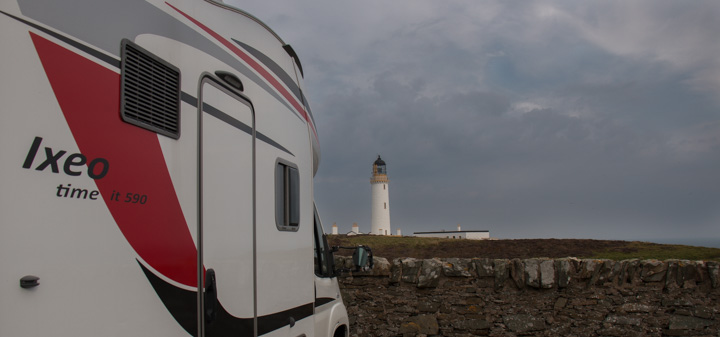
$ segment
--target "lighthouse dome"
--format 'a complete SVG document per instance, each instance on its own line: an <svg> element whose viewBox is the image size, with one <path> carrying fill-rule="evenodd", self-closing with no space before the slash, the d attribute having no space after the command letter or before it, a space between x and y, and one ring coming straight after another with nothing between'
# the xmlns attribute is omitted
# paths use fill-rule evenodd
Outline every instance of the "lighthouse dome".
<svg viewBox="0 0 720 337"><path fill-rule="evenodd" d="M379 154L378 157L373 166L373 174L374 176L379 175L385 175L387 174L386 165L384 161L380 158Z"/></svg>

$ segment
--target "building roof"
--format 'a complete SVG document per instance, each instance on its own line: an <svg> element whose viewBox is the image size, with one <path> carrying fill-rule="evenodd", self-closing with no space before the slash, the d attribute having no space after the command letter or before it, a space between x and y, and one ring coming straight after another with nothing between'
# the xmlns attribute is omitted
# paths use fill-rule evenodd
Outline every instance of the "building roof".
<svg viewBox="0 0 720 337"><path fill-rule="evenodd" d="M377 159L374 163L374 164L379 166L380 165L386 165L386 164L381 158L379 154Z"/></svg>

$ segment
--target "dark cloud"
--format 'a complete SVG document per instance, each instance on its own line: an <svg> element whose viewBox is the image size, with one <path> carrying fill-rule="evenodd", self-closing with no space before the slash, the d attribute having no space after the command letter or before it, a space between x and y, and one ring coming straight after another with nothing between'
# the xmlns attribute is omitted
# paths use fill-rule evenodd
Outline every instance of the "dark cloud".
<svg viewBox="0 0 720 337"><path fill-rule="evenodd" d="M720 63L715 59L720 47L715 41L719 21L708 19L720 8L714 1L677 5L673 2L528 2L514 3L487 1L464 3L415 2L412 11L402 12L402 2L390 6L383 2L349 4L312 2L303 6L278 7L258 15L296 47L306 69L306 84L319 129L323 158L316 180L315 195L326 224L336 222L346 232L355 221L363 228L370 227L370 168L379 153L389 166L392 225L407 234L416 231L454 228L459 222L465 229L488 229L496 237L579 237L625 239L720 238ZM314 11L327 5L328 16Z"/></svg>
<svg viewBox="0 0 720 337"><path fill-rule="evenodd" d="M393 223L411 230L426 230L434 228L453 228L455 223L463 223L466 228L489 229L506 236L570 236L616 238L626 234L635 238L658 237L657 231L673 232L682 221L705 226L717 220L716 206L720 201L717 173L711 168L720 167L717 158L709 153L679 161L683 154L673 147L664 128L642 125L652 114L630 121L623 115L613 119L602 113L574 117L567 111L536 109L513 116L509 97L494 92L476 92L429 98L422 96L423 85L404 84L382 77L370 90L329 100L322 110L344 111L335 118L325 120L320 126L331 143L323 142L325 160L317 181L317 199L327 203L336 221L348 227L353 221L366 225L369 218L369 169L376 151L383 155L388 164L392 181ZM627 102L628 89L601 94L608 99L642 106L648 104L642 96L637 103ZM539 228L557 228L554 232Z"/></svg>

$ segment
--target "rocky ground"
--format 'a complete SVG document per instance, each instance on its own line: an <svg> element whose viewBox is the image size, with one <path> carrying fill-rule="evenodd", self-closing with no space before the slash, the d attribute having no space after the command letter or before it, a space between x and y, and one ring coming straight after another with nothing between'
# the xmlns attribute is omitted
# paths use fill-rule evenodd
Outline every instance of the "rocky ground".
<svg viewBox="0 0 720 337"><path fill-rule="evenodd" d="M626 260L622 261L566 258L562 259L421 259L407 258L390 261L376 257L375 268L369 272L353 273L340 279L342 296L350 316L351 336L439 337L500 336L697 336L720 337L720 262L669 260ZM336 265L349 267L352 261L346 257L336 257Z"/></svg>

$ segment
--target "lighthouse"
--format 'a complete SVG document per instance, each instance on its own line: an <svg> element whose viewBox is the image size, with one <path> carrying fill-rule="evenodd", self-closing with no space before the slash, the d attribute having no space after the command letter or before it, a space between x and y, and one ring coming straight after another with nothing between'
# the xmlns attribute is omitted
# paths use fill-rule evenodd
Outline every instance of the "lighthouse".
<svg viewBox="0 0 720 337"><path fill-rule="evenodd" d="M392 235L391 231L390 220L389 189L389 182L387 174L386 165L379 155L377 159L373 164L372 176L370 180L372 197L371 233L378 235Z"/></svg>

